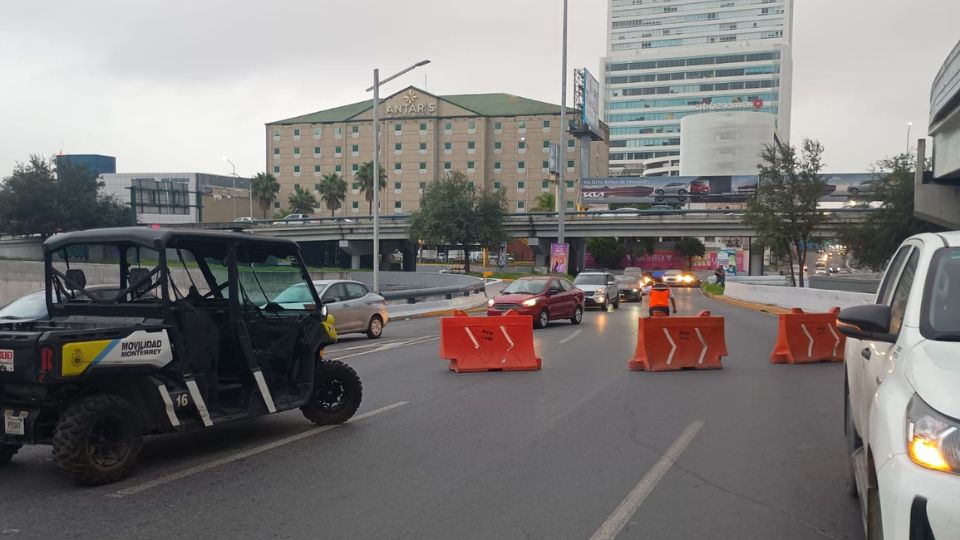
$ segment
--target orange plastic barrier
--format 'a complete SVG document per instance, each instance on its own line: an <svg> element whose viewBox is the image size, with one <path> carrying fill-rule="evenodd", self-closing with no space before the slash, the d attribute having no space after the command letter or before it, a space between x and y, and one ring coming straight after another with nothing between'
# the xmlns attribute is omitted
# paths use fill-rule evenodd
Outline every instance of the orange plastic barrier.
<svg viewBox="0 0 960 540"><path fill-rule="evenodd" d="M634 358L627 363L630 370L659 371L690 369L722 369L721 357L727 355L724 330L724 317L711 316L710 311L703 311L696 316L690 317L665 316L641 317L639 321L637 347Z"/></svg>
<svg viewBox="0 0 960 540"><path fill-rule="evenodd" d="M454 312L454 316L441 319L440 350L440 358L450 360L449 368L458 373L493 371L528 371L541 369L541 359L536 355L534 347L532 317L528 315L519 315L511 310L502 316L496 317L471 317L461 311Z"/></svg>
<svg viewBox="0 0 960 540"><path fill-rule="evenodd" d="M771 363L786 363L790 364L832 361L838 362L843 360L845 337L837 330L837 317L840 310L837 306L826 313L807 313L798 308L792 308L791 313L779 315L779 326L776 344L770 358Z"/></svg>

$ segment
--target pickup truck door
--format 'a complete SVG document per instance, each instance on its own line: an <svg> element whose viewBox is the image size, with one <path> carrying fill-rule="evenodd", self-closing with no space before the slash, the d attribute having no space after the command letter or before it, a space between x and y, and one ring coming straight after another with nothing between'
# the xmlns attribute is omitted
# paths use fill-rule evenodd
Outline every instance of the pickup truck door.
<svg viewBox="0 0 960 540"><path fill-rule="evenodd" d="M858 381L851 381L851 399L854 409L857 427L863 441L869 440L869 427L868 414L873 397L893 363L891 356L896 344L870 340L853 340L857 342L852 344L856 349L849 359L859 364L854 370L858 375ZM889 280L886 274L876 301L891 307L890 334L897 335L900 330L905 313L907 303L913 287L920 255L919 246L908 244L901 248L888 270ZM858 395L854 396L854 384L857 384Z"/></svg>

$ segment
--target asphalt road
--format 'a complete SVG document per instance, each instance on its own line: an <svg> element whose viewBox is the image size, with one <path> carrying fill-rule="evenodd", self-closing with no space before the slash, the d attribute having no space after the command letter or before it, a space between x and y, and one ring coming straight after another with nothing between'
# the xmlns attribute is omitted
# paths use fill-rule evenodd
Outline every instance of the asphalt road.
<svg viewBox="0 0 960 540"><path fill-rule="evenodd" d="M454 374L438 356L439 320L396 321L379 341L347 336L329 354L352 364L363 378L365 396L360 418L333 429L313 429L296 411L212 428L205 432L148 439L135 474L118 484L90 489L75 488L57 470L46 447L27 448L0 472L0 537L23 538L572 538L861 538L856 502L845 494L842 422L842 364L772 365L767 361L775 339L776 318L708 300L697 291L677 291L681 315L705 309L726 317L727 356L722 370L651 373L627 371L626 363L634 351L639 304L623 304L618 312L588 312L581 327L559 322L535 333L536 348L543 361L542 371Z"/></svg>

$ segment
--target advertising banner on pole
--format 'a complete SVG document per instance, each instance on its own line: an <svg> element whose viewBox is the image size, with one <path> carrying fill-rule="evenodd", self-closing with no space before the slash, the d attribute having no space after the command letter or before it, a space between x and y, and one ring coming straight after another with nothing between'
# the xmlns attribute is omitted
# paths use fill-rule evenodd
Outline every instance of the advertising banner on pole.
<svg viewBox="0 0 960 540"><path fill-rule="evenodd" d="M598 136L602 135L600 128L599 107L600 85L597 79L593 77L584 67L583 72L583 89L584 103L582 111L582 124Z"/></svg>
<svg viewBox="0 0 960 540"><path fill-rule="evenodd" d="M560 244L556 243L551 243L550 260L550 273L566 273L568 269L569 245L565 243Z"/></svg>

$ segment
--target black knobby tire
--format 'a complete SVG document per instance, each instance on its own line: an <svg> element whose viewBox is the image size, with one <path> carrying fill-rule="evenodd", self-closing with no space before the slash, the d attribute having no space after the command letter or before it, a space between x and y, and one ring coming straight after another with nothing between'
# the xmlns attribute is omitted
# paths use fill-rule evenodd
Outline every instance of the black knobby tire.
<svg viewBox="0 0 960 540"><path fill-rule="evenodd" d="M362 384L360 378L352 367L340 361L321 361L317 366L314 387L309 402L300 408L306 418L315 424L322 425L339 424L345 422L355 414L362 402Z"/></svg>
<svg viewBox="0 0 960 540"><path fill-rule="evenodd" d="M0 444L0 465L4 465L10 462L15 454L18 452L21 446L19 445Z"/></svg>
<svg viewBox="0 0 960 540"><path fill-rule="evenodd" d="M89 395L80 398L67 407L61 415L53 435L53 453L55 462L75 482L81 485L92 486L115 482L125 477L133 467L142 446L142 427L132 405L125 399L116 395Z"/></svg>
<svg viewBox="0 0 960 540"><path fill-rule="evenodd" d="M618 298L614 303L613 305L614 309L615 310L619 309L620 305L620 302Z"/></svg>
<svg viewBox="0 0 960 540"><path fill-rule="evenodd" d="M374 315L368 324L368 328L366 334L370 339L377 339L381 337L383 329L383 322L379 315Z"/></svg>
<svg viewBox="0 0 960 540"><path fill-rule="evenodd" d="M583 313L583 309L580 305L575 308L575 312L571 320L571 324L577 325L582 322Z"/></svg>

